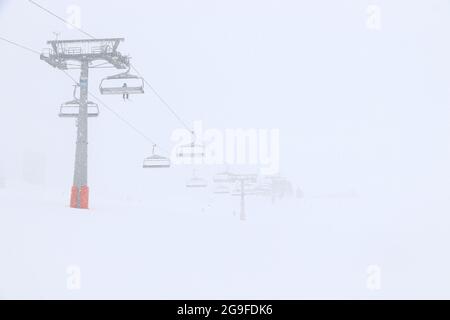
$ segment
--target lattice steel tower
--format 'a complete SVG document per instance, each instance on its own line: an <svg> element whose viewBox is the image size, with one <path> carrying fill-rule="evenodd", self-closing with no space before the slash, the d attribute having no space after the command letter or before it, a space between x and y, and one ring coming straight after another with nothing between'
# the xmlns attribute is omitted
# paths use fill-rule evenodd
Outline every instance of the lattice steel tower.
<svg viewBox="0 0 450 320"><path fill-rule="evenodd" d="M73 62L81 71L79 85L80 89L79 108L77 119L77 135L73 186L71 192L70 206L73 208L85 209L89 209L88 165L88 100L89 92L88 88L89 80L89 69L97 66L93 64L107 64L118 69L130 69L130 60L128 56L123 55L117 51L119 44L125 39L119 38L112 38L110 39L76 40L56 40L46 42L52 47L41 54L41 59L56 68L63 70L73 69Z"/></svg>
<svg viewBox="0 0 450 320"><path fill-rule="evenodd" d="M229 177L229 181L237 183L239 183L238 193L235 195L240 197L240 219L241 221L245 221L247 219L245 207L245 196L250 195L246 190L246 184L249 183L256 183L257 179L257 175L247 174L230 174Z"/></svg>

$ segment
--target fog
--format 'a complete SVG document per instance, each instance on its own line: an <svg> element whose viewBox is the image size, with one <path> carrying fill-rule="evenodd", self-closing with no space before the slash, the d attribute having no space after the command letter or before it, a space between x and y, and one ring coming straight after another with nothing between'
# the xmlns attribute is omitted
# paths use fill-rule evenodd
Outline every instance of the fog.
<svg viewBox="0 0 450 320"><path fill-rule="evenodd" d="M450 59L450 2L442 0L386 1L203 0L143 1L58 1L40 0L42 6L69 20L74 6L80 9L81 29L99 38L124 37L118 51L131 56L133 64L188 125L200 122L205 130L279 130L279 173L289 181L294 190L301 189L304 197L289 197L275 202L257 197L247 198L248 221L239 221L239 197L219 198L212 193L214 175L228 168L239 173L260 173L260 165L175 165L167 170L143 170L141 161L152 154L152 139L164 150L174 151L173 133L184 127L147 86L145 95L133 95L128 102L120 96L101 96L98 87L102 78L121 72L113 69L90 69L89 90L104 101L114 112L100 105L100 117L89 120L89 161L90 213L68 208L73 177L76 131L75 120L58 118L59 105L72 99L73 81L31 52L0 41L2 63L0 122L0 205L2 262L0 288L3 297L37 297L90 298L94 297L189 298L368 297L372 298L411 297L449 297L448 258L445 245L449 240L450 176ZM38 51L48 47L47 40L83 39L87 37L25 0L0 2L0 36ZM66 267L84 263L83 289L75 293L66 289ZM375 264L383 270L383 288L374 292L366 288L366 268ZM195 168L197 174L210 182L207 189L193 192L184 186ZM370 29L370 5L380 9L379 26ZM176 254L162 260L170 250L181 250L186 269L178 270ZM203 253L223 249L224 256L212 252L207 268L199 267ZM148 257L145 246L158 243L163 235L169 237ZM244 269L230 269L235 260L243 261ZM267 263L259 275L256 268L263 258ZM149 279L157 274L163 277L156 284ZM107 281L108 276L117 278L116 286ZM80 70L68 70L78 80ZM253 243L245 248L240 245L243 240ZM33 242L44 251L37 254ZM89 250L90 240L99 246ZM193 256L184 251L195 247ZM215 288L212 279L221 279ZM53 243L59 240L65 250ZM158 266L151 264L157 256Z"/></svg>

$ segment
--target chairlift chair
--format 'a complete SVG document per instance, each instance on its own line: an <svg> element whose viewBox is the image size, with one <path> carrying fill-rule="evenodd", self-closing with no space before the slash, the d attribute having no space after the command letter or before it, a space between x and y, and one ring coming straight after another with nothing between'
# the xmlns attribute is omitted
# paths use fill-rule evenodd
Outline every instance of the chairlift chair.
<svg viewBox="0 0 450 320"><path fill-rule="evenodd" d="M63 103L60 107L59 117L64 118L78 118L81 105L80 98L79 100L76 96L76 92L78 85L74 85L74 90L73 95L74 99L65 103ZM97 104L93 102L89 101L88 100L87 105L88 117L98 117L100 112Z"/></svg>
<svg viewBox="0 0 450 320"><path fill-rule="evenodd" d="M199 177L197 177L195 171L194 172L193 177L186 183L186 187L189 188L205 188L208 186L207 181Z"/></svg>
<svg viewBox="0 0 450 320"><path fill-rule="evenodd" d="M231 195L234 196L241 196L242 190L245 196L246 195L256 195L257 193L256 187L253 183L247 182L244 183L244 185L243 190L240 182L237 182L232 190Z"/></svg>
<svg viewBox="0 0 450 320"><path fill-rule="evenodd" d="M205 188L207 187L207 183L204 179L195 177L189 180L186 185L187 188Z"/></svg>
<svg viewBox="0 0 450 320"><path fill-rule="evenodd" d="M213 191L214 194L230 194L230 190L228 186L221 184L220 184L216 186Z"/></svg>
<svg viewBox="0 0 450 320"><path fill-rule="evenodd" d="M177 156L183 158L200 158L205 156L205 147L202 145L196 143L195 140L195 134L196 133L192 132L192 141L190 144L186 144L178 147L177 152Z"/></svg>
<svg viewBox="0 0 450 320"><path fill-rule="evenodd" d="M130 74L130 67L126 72L104 78L100 84L100 93L103 95L113 95L136 94L144 94L144 79L138 76Z"/></svg>
<svg viewBox="0 0 450 320"><path fill-rule="evenodd" d="M227 183L232 182L231 178L231 174L228 172L220 172L222 173L218 173L214 176L213 181L216 183Z"/></svg>
<svg viewBox="0 0 450 320"><path fill-rule="evenodd" d="M190 144L184 145L183 145L178 148L178 152L177 153L178 157L185 158L195 158L204 157L205 155L205 150L204 146L193 143Z"/></svg>
<svg viewBox="0 0 450 320"><path fill-rule="evenodd" d="M156 145L153 146L152 156L148 157L149 158L144 159L143 168L169 168L171 165L170 159L157 154L155 152Z"/></svg>
<svg viewBox="0 0 450 320"><path fill-rule="evenodd" d="M247 190L246 189L246 193L251 195L258 196L265 196L270 194L270 189L268 189L264 187L259 185L254 185L256 186L253 186Z"/></svg>
<svg viewBox="0 0 450 320"><path fill-rule="evenodd" d="M245 189L243 193L245 196L252 195L258 195L258 192L256 190L252 189ZM233 190L231 194L233 196L241 196L241 189L239 188L237 188Z"/></svg>
<svg viewBox="0 0 450 320"><path fill-rule="evenodd" d="M240 187L236 187L232 189L231 194L233 196L241 196L241 189ZM245 192L244 193L245 195Z"/></svg>
<svg viewBox="0 0 450 320"><path fill-rule="evenodd" d="M257 185L254 190L257 195L266 196L270 195L272 193L272 189L271 186L265 185Z"/></svg>

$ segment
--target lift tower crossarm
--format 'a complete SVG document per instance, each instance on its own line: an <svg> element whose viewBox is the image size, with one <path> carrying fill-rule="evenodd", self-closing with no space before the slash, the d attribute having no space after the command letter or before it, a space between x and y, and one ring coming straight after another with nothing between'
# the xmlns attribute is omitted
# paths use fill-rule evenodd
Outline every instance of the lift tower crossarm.
<svg viewBox="0 0 450 320"><path fill-rule="evenodd" d="M55 40L46 42L52 47L40 55L41 59L56 68L63 70L67 70L68 62L73 61L80 63L81 74L79 83L80 89L80 106L77 121L77 137L75 158L74 179L71 195L70 205L72 208L85 209L89 208L88 167L88 97L89 69L93 61L103 61L108 63L118 69L125 69L130 67L130 60L128 56L123 55L117 51L119 44L125 40L122 38L109 38L105 39L67 40Z"/></svg>
<svg viewBox="0 0 450 320"><path fill-rule="evenodd" d="M45 61L54 67L64 70L67 70L67 61L84 62L105 61L109 63L114 67L118 69L124 69L129 68L130 64L129 57L123 55L117 51L118 47L124 40L123 38L108 38L104 39L69 40L55 40L49 41L46 43L52 47L41 54L41 60Z"/></svg>

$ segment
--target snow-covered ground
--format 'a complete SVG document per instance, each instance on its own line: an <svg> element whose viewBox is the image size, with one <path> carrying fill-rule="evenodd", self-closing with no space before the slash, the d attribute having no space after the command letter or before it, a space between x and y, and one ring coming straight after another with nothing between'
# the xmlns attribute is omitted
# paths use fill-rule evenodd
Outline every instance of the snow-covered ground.
<svg viewBox="0 0 450 320"><path fill-rule="evenodd" d="M247 198L248 220L243 222L233 213L239 209L239 202L210 196L204 191L196 191L204 194L196 206L193 194L161 201L115 201L97 199L89 212L67 208L67 195L55 191L19 184L0 190L0 249L3 258L0 267L0 287L3 298L168 298L186 299L245 298L254 299L305 298L412 298L449 297L450 278L448 272L450 265L446 249L449 238L448 225L440 224L437 219L446 212L431 214L426 218L400 207L393 211L395 203L391 204L388 216L379 199L370 199L359 196L334 196L291 198L276 203L260 198ZM378 291L368 286L368 267L375 265L381 269L381 286ZM81 273L81 286L79 290L70 290L66 283L70 277L67 268L76 266Z"/></svg>

